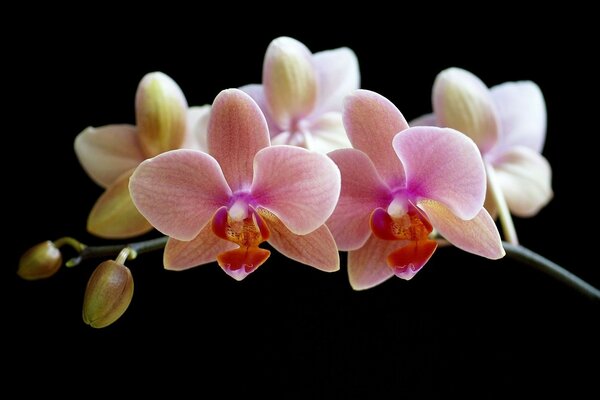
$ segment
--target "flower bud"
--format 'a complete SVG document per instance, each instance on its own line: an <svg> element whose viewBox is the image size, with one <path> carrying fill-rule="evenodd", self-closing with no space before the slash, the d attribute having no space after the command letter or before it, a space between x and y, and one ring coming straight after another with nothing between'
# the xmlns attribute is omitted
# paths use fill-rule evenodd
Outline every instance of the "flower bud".
<svg viewBox="0 0 600 400"><path fill-rule="evenodd" d="M131 301L133 294L133 280L131 272L127 267L114 261L110 260L102 263L98 266L89 279L84 297L83 312L83 319L85 323L95 328L103 328L113 323L125 312Z"/></svg>
<svg viewBox="0 0 600 400"><path fill-rule="evenodd" d="M36 280L50 277L58 271L62 264L62 256L60 251L52 241L45 241L34 246L24 253L20 259L17 273L21 278L29 280Z"/></svg>

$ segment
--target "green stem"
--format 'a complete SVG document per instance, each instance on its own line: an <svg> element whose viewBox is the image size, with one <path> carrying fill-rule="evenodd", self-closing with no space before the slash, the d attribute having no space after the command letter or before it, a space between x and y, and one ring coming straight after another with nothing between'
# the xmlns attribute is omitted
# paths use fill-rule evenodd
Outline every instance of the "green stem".
<svg viewBox="0 0 600 400"><path fill-rule="evenodd" d="M502 191L499 186L497 178L495 174L494 168L487 163L485 163L488 183L488 188L496 206L497 211L504 235L507 241L514 245L518 245L518 238L511 214Z"/></svg>
<svg viewBox="0 0 600 400"><path fill-rule="evenodd" d="M63 237L58 239L53 242L56 247L59 248L63 247L63 246L67 245L71 247L80 254L87 246L86 245L71 237Z"/></svg>
<svg viewBox="0 0 600 400"><path fill-rule="evenodd" d="M165 247L168 238L165 236L159 238L127 244L122 244L103 246L88 246L82 249L78 256L71 259L66 263L66 267L73 267L78 265L84 260L92 258L118 256L124 249L128 249L127 254L121 257L123 262L127 259L135 259L137 255L162 249Z"/></svg>

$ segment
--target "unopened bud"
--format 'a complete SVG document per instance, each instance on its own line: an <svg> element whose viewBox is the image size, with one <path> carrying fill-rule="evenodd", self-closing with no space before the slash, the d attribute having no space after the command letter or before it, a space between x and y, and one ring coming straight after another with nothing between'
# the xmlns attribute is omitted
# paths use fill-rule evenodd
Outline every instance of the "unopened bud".
<svg viewBox="0 0 600 400"><path fill-rule="evenodd" d="M50 277L58 271L62 264L62 256L60 251L52 241L45 241L34 246L24 253L20 259L17 273L21 278L29 280L36 280Z"/></svg>
<svg viewBox="0 0 600 400"><path fill-rule="evenodd" d="M98 266L91 276L88 282L84 298L83 311L83 319L85 323L95 328L103 328L115 322L127 309L131 301L133 294L133 280L131 272L126 266L111 260L102 263Z"/></svg>

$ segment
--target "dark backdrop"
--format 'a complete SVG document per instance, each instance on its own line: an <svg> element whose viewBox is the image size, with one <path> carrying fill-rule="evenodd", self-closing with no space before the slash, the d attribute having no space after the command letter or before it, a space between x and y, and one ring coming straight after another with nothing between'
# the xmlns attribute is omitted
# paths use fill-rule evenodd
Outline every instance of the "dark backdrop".
<svg viewBox="0 0 600 400"><path fill-rule="evenodd" d="M83 17L63 24L49 19L28 24L35 37L7 43L9 72L4 78L8 87L4 149L5 205L5 259L2 269L4 363L11 372L6 380L27 393L35 389L71 393L76 381L91 391L110 390L119 382L132 383L135 389L166 387L199 395L217 388L219 396L233 389L259 388L259 394L274 389L284 398L303 392L314 398L330 391L340 397L467 394L485 398L525 392L581 391L593 387L598 374L598 307L567 287L538 272L509 259L493 262L451 249L441 249L411 283L393 279L374 289L356 293L349 288L345 270L329 275L274 255L260 270L239 284L213 264L180 273L163 271L160 254L151 254L129 263L135 279L135 294L129 310L115 325L99 331L88 327L81 320L82 297L87 279L97 262L92 261L39 282L23 282L14 274L20 255L34 243L71 234L89 244L105 243L84 232L86 215L101 191L82 171L71 148L74 138L85 126L134 122L133 99L139 79L147 72L161 70L177 80L191 105L207 104L222 89L260 81L263 55L271 39L285 34L303 41L313 52L348 45L358 54L364 87L379 92L393 101L408 119L430 110L430 90L437 72L456 65L474 72L490 86L509 80L534 79L545 93L548 109L548 138L544 153L553 166L555 198L535 219L515 221L522 243L600 287L593 233L595 202L585 189L595 182L591 145L585 141L597 133L588 129L588 96L594 77L579 27L566 33L552 23L508 13L499 23L481 19L455 20L442 15L432 22L426 14L398 16L398 20L362 24L359 19L320 20L316 15L300 24L232 20L208 14L162 24L160 13L152 19L109 18L95 23Z"/></svg>

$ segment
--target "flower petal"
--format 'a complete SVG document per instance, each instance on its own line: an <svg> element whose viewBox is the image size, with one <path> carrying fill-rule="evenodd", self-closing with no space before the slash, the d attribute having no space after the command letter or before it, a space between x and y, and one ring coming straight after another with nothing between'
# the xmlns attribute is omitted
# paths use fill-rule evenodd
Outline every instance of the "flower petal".
<svg viewBox="0 0 600 400"><path fill-rule="evenodd" d="M348 274L351 287L355 290L362 290L371 288L380 284L394 276L394 271L387 265L387 256L403 244L399 241L383 240L372 235L362 248L348 252Z"/></svg>
<svg viewBox="0 0 600 400"><path fill-rule="evenodd" d="M519 146L513 148L502 155L495 163L496 176L511 212L519 217L531 217L538 213L553 197L551 182L552 173L550 165L545 158L530 148Z"/></svg>
<svg viewBox="0 0 600 400"><path fill-rule="evenodd" d="M211 106L207 104L208 105L189 107L187 114L187 129L184 143L182 148L197 150L205 152L208 152L207 141L207 135L208 123L210 115Z"/></svg>
<svg viewBox="0 0 600 400"><path fill-rule="evenodd" d="M208 152L218 161L229 184L233 191L249 188L252 182L253 169L252 168L255 155L259 150L270 145L268 128L263 114L257 104L245 93L237 89L228 89L219 93L214 101L208 126Z"/></svg>
<svg viewBox="0 0 600 400"><path fill-rule="evenodd" d="M502 258L505 254L497 227L488 212L482 208L478 214L472 219L468 220L461 219L454 215L450 209L446 207L441 203L431 200L422 200L417 205L424 210L436 230L447 240L455 246L465 251L491 259L497 259Z"/></svg>
<svg viewBox="0 0 600 400"><path fill-rule="evenodd" d="M408 124L398 109L386 98L374 92L363 90L357 90L345 100L343 115L343 120L346 131L353 147L366 153L375 165L380 175L390 187L404 184L404 171L401 163L395 154L391 145L394 135L408 128Z"/></svg>
<svg viewBox="0 0 600 400"><path fill-rule="evenodd" d="M358 60L354 52L348 48L344 47L337 49L319 52L313 55L313 62L319 75L318 112L323 113L332 111L341 112L344 98L360 86L360 74Z"/></svg>
<svg viewBox="0 0 600 400"><path fill-rule="evenodd" d="M312 62L312 54L306 46L297 40L287 37L280 37L270 43L265 56L263 71L263 83L266 97L273 118L281 129L288 129L293 121L308 115L314 109L317 98L317 75Z"/></svg>
<svg viewBox="0 0 600 400"><path fill-rule="evenodd" d="M82 166L91 179L104 188L110 186L119 176L135 167L145 159L138 141L136 127L129 125L107 125L100 128L88 127L77 136L74 143L75 152Z"/></svg>
<svg viewBox="0 0 600 400"><path fill-rule="evenodd" d="M327 224L335 239L340 250L344 251L356 249L364 245L371 233L370 224L371 213L377 208L385 208L392 199L388 188L381 180L372 161L361 151L354 149L341 149L328 154L341 171L341 193L336 207Z"/></svg>
<svg viewBox="0 0 600 400"><path fill-rule="evenodd" d="M227 251L240 247L232 242L222 239L214 234L210 222L205 225L197 236L190 241L180 241L169 237L164 253L164 263L165 269L179 271L216 261L218 255Z"/></svg>
<svg viewBox="0 0 600 400"><path fill-rule="evenodd" d="M264 86L260 84L250 84L238 88L243 91L249 95L257 104L263 113L265 117L269 130L271 138L272 138L282 131L271 117L271 113L268 105L264 90Z"/></svg>
<svg viewBox="0 0 600 400"><path fill-rule="evenodd" d="M292 232L272 213L262 208L259 212L266 222L270 232L270 236L268 242L278 251L285 256L291 259L313 267L326 272L333 272L339 270L340 266L339 255L335 241L328 228L324 224L312 232L305 235L297 235Z"/></svg>
<svg viewBox="0 0 600 400"><path fill-rule="evenodd" d="M185 139L187 116L187 102L179 86L166 74L159 72L154 72L145 75L139 84L136 95L136 118L141 146L146 156L151 157L166 151L180 148L183 144Z"/></svg>
<svg viewBox="0 0 600 400"><path fill-rule="evenodd" d="M254 177L251 191L257 205L272 212L295 234L304 235L313 231L325 223L335 208L340 192L340 173L336 165L327 156L297 147L287 146L273 146L259 151L256 155L254 163Z"/></svg>
<svg viewBox="0 0 600 400"><path fill-rule="evenodd" d="M546 107L543 95L539 87L531 81L524 81L520 82L509 82L493 87L491 93L499 116L502 133L498 151L519 145L526 146L539 153L542 149L545 141L547 116L546 115Z"/></svg>
<svg viewBox="0 0 600 400"><path fill-rule="evenodd" d="M121 175L101 196L97 201L89 214L87 222L87 230L91 233L97 236L109 239L120 239L134 237L148 232L153 228L150 224L138 211L132 201L130 196L128 187L129 179L133 171L133 169Z"/></svg>
<svg viewBox="0 0 600 400"><path fill-rule="evenodd" d="M130 190L133 201L139 210L150 222L157 229L167 235L179 240L190 240L196 237L218 208L227 204L231 195L231 191L216 160L204 153L197 151L184 149L167 152L145 161L135 170L130 182Z"/></svg>
<svg viewBox="0 0 600 400"><path fill-rule="evenodd" d="M449 68L438 74L433 87L433 105L434 111L441 126L455 129L467 135L473 139L484 155L498 142L499 128L497 112L490 91L480 79L468 71L457 68Z"/></svg>
<svg viewBox="0 0 600 400"><path fill-rule="evenodd" d="M432 113L428 114L425 114L411 121L410 121L409 125L412 127L419 126L440 126L437 119L436 115Z"/></svg>
<svg viewBox="0 0 600 400"><path fill-rule="evenodd" d="M406 172L407 188L416 199L423 198L432 199L443 203L453 211L459 218L466 219L473 218L483 206L486 189L486 178L484 165L479 152L473 141L459 132L448 128L426 127L413 127L395 136L393 146L398 156L403 163Z"/></svg>
<svg viewBox="0 0 600 400"><path fill-rule="evenodd" d="M306 148L321 153L325 154L331 151L342 148L348 148L352 146L346 134L342 120L342 114L339 112L330 112L323 115L310 125L310 131L307 135Z"/></svg>

